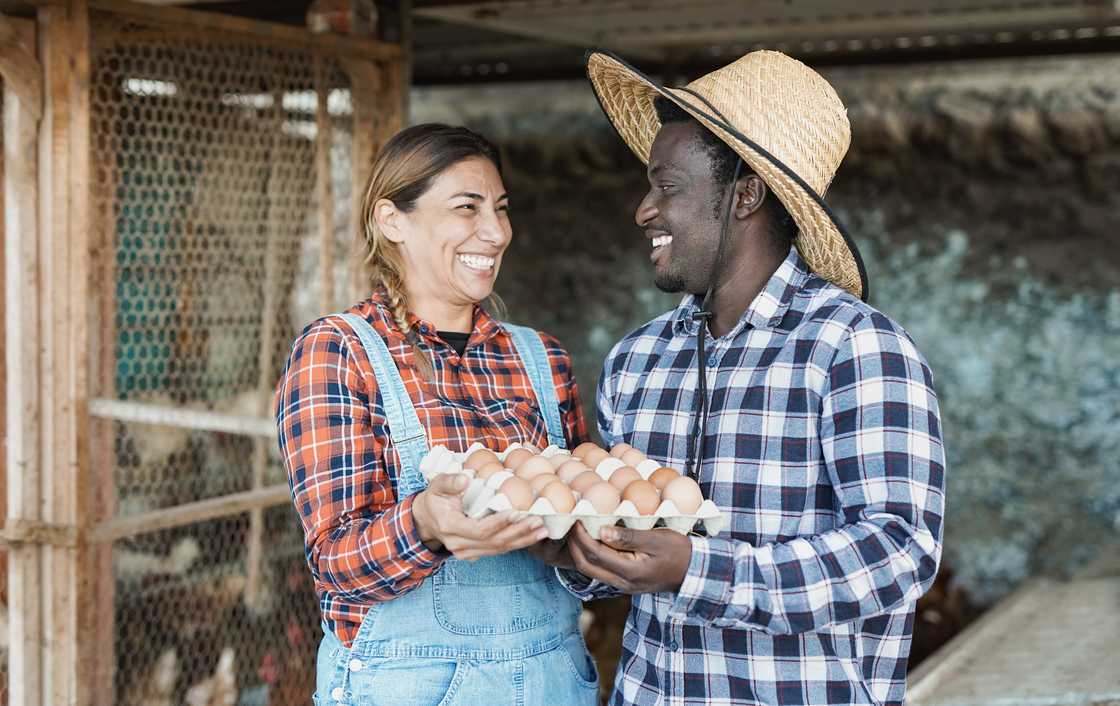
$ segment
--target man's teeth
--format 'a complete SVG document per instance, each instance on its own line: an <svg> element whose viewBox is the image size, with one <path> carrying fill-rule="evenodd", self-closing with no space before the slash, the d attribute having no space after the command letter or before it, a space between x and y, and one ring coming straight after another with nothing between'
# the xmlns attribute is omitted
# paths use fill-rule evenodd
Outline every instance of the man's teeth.
<svg viewBox="0 0 1120 706"><path fill-rule="evenodd" d="M660 236L652 239L651 240L652 247L656 249L656 248L671 244L672 240L673 240L672 236Z"/></svg>
<svg viewBox="0 0 1120 706"><path fill-rule="evenodd" d="M473 269L482 270L487 270L493 267L495 262L495 258L483 256L459 254L457 257L460 262Z"/></svg>

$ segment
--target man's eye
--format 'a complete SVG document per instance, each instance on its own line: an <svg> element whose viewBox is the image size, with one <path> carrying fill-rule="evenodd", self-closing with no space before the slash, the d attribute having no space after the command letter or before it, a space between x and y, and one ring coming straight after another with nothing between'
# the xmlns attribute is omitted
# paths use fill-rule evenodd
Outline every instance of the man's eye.
<svg viewBox="0 0 1120 706"><path fill-rule="evenodd" d="M672 189L675 186L671 184L661 184L657 187L661 192L666 192Z"/></svg>

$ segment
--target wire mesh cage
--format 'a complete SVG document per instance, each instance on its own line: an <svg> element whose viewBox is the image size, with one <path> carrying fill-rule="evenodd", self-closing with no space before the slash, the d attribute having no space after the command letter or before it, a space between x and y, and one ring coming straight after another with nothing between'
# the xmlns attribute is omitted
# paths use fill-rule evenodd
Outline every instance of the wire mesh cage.
<svg viewBox="0 0 1120 706"><path fill-rule="evenodd" d="M100 482L95 492L110 550L102 552L104 612L96 617L101 665L92 671L108 676L97 701L127 705L304 704L313 688L319 620L298 523L286 498L286 477L279 462L272 424L272 393L293 338L306 323L362 291L350 254L356 179L382 131L392 130L399 85L361 80L393 69L356 56L251 36L124 19L110 12L91 13L89 120L93 291L91 341L92 465Z"/></svg>

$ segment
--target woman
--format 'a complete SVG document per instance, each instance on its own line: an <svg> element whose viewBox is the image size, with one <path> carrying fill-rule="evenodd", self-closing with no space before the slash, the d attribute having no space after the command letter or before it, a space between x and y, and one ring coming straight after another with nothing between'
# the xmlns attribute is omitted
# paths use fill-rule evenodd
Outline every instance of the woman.
<svg viewBox="0 0 1120 706"><path fill-rule="evenodd" d="M554 338L497 321L479 303L490 296L512 233L497 149L470 130L430 124L408 128L389 140L374 161L363 201L364 251L374 294L345 313L316 320L297 338L276 395L280 442L323 615L325 635L318 653L316 704L595 704L598 680L578 629L579 602L560 587L552 571L522 550L546 537L540 518L514 519L506 512L475 521L464 516L459 499L467 478L444 473L427 486L417 466L431 444L462 451L475 441L497 451L514 442L571 447L585 439L586 431L568 355Z"/></svg>

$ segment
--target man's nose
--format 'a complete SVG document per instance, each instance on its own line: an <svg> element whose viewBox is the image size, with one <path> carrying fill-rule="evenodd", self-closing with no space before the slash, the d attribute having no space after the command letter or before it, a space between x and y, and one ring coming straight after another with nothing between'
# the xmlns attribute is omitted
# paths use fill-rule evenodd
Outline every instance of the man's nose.
<svg viewBox="0 0 1120 706"><path fill-rule="evenodd" d="M638 226L644 228L657 214L657 209L652 203L651 194L648 192L638 205L635 214L635 220Z"/></svg>

